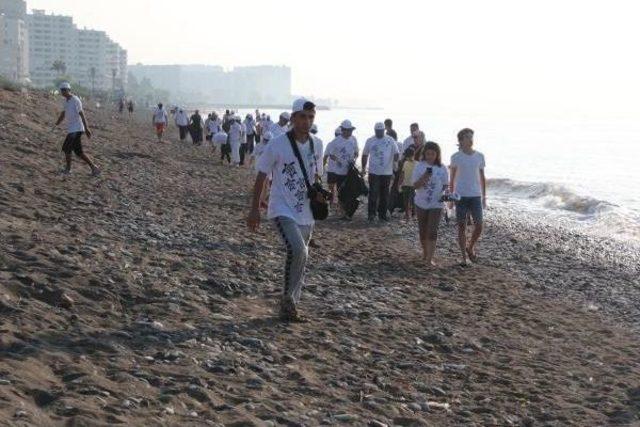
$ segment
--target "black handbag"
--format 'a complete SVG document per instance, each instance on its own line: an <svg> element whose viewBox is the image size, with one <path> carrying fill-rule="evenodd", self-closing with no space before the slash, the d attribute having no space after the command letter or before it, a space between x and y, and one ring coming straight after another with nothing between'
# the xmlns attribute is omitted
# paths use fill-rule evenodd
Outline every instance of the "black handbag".
<svg viewBox="0 0 640 427"><path fill-rule="evenodd" d="M327 201L321 202L317 200L317 195L320 194L327 198L330 193L322 187L320 183L309 184L310 183L306 169L296 142L293 135L293 131L288 131L287 135L293 151L301 168L307 189L307 194L309 198L311 211L315 220L325 220L329 214L329 205ZM313 137L310 137L310 148L315 158L315 156Z"/></svg>

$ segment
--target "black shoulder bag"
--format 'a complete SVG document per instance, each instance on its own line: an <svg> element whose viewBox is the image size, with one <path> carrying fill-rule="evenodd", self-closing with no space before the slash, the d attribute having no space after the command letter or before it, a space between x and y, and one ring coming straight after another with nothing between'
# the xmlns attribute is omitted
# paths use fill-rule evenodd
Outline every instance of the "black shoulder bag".
<svg viewBox="0 0 640 427"><path fill-rule="evenodd" d="M324 220L328 217L329 211L329 203L326 201L332 194L323 188L320 183L314 183L313 185L310 183L306 169L292 131L288 131L287 135L293 151L301 168L307 189L307 194L310 201L310 207L315 220ZM315 156L313 137L310 137L310 148L315 158ZM324 196L325 201L322 202L318 201L318 194Z"/></svg>

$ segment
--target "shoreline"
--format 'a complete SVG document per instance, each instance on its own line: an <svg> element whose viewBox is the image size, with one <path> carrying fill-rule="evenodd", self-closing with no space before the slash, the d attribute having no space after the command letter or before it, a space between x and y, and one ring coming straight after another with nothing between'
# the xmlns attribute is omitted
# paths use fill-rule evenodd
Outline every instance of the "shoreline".
<svg viewBox="0 0 640 427"><path fill-rule="evenodd" d="M456 267L454 227L442 227L436 258L446 265L429 273L417 261L414 224L368 225L361 206L354 222L346 223L333 218L317 225L315 237L321 249L312 251L301 307L311 323L285 325L275 319L276 302L281 290L284 248L266 221L258 234L247 233L244 218L250 194L250 171L220 166L208 148L176 143L175 128L170 131L171 142L159 145L147 120L127 122L113 112L86 108L95 136L84 144L102 168L103 176L94 179L76 160L72 176L60 177L62 132L50 133L50 122L61 104L35 94L24 101L18 96L0 90L0 208L0 368L0 419L27 426L73 423L97 425L266 425L340 423L384 425L582 425L632 424L638 422L640 351L633 313L626 303L604 304L621 286L603 286L613 272L622 286L635 278L634 265L615 265L617 247L594 241L602 250L595 252L584 237L525 226L520 218L497 208L487 212L487 233L480 247L481 262L470 268ZM592 310L577 295L584 291L600 309Z"/></svg>
<svg viewBox="0 0 640 427"><path fill-rule="evenodd" d="M569 229L560 225L549 223L505 206L493 207L485 212L485 230L479 244L481 265L493 267L515 274L525 282L527 287L547 298L562 298L632 327L636 332L640 331L640 243L633 241L622 241L600 237ZM446 264L455 263L458 253L455 240L456 232L454 224L446 226L443 222L437 248L447 255ZM398 234L414 242L418 251L416 224L408 226L404 224Z"/></svg>

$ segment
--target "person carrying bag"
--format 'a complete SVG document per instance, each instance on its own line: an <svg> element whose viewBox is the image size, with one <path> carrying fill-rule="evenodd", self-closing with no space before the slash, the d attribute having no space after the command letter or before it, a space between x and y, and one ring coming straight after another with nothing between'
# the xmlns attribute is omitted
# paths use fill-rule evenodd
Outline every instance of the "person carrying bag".
<svg viewBox="0 0 640 427"><path fill-rule="evenodd" d="M307 171L296 142L295 142L292 130L286 133L292 149L302 171L305 182L307 188L308 196L312 213L315 220L324 220L328 217L329 211L329 204L327 200L331 199L332 195L330 192L323 188L320 182L316 182L312 185L309 180ZM315 153L313 137L309 139L311 153Z"/></svg>

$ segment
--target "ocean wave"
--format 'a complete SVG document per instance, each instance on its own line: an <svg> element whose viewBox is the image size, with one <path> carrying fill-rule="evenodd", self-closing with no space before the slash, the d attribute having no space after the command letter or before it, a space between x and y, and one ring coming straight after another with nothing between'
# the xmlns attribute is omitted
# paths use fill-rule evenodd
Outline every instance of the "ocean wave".
<svg viewBox="0 0 640 427"><path fill-rule="evenodd" d="M584 215L597 215L613 211L618 206L609 202L587 196L581 195L560 184L548 183L538 182L540 183L523 182L506 179L488 179L488 186L491 190L495 190L505 195L521 198L526 198L540 203L543 207L551 209L560 209Z"/></svg>

